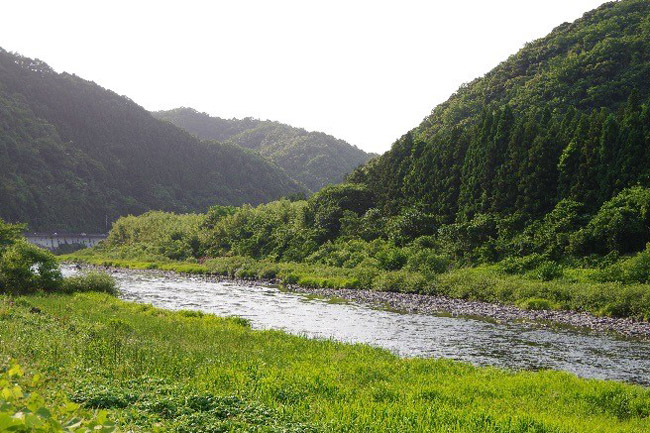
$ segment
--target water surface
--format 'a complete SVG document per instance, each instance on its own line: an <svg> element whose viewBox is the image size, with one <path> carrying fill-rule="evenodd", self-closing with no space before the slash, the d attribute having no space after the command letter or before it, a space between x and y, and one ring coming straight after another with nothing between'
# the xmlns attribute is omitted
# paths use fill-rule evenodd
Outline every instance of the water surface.
<svg viewBox="0 0 650 433"><path fill-rule="evenodd" d="M335 303L305 295L283 292L276 288L226 282L210 282L200 278L164 275L150 272L118 271L113 273L119 284L123 299L136 302L149 303L157 307L169 309L191 309L224 316L238 316L248 319L254 329L275 329L316 338L330 338L341 341L368 344L388 349L402 356L443 357L470 362L477 365L490 365L514 369L550 369L563 370L588 378L613 379L650 385L650 341L624 338L597 332L521 323L498 324L488 320L439 315L410 314L374 309L369 306L351 303ZM73 268L65 267L64 273L74 273Z"/></svg>

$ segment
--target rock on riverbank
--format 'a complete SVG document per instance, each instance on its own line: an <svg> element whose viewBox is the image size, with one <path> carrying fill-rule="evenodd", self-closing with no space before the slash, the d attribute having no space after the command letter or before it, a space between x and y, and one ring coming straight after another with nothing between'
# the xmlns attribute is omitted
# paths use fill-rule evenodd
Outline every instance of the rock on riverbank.
<svg viewBox="0 0 650 433"><path fill-rule="evenodd" d="M411 313L432 314L450 314L454 316L475 316L493 319L499 322L514 321L529 321L543 323L553 323L575 327L586 328L602 332L614 332L629 337L650 338L650 322L642 322L627 318L601 317L589 313L564 310L528 310L519 308L515 306L437 296L403 293L383 292L368 290L334 289L314 289L292 286L288 290L300 293L305 293L330 298L335 297L354 302L364 303Z"/></svg>

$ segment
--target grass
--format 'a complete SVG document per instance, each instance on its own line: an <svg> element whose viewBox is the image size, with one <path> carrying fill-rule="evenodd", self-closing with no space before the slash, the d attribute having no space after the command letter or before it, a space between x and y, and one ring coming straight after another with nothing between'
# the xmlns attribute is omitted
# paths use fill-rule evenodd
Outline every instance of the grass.
<svg viewBox="0 0 650 433"><path fill-rule="evenodd" d="M114 279L107 274L102 272L89 272L82 275L71 276L64 279L61 291L66 293L85 292L102 292L115 295L118 294L118 289L117 284Z"/></svg>
<svg viewBox="0 0 650 433"><path fill-rule="evenodd" d="M575 278L571 277L572 273L566 272L563 278L546 281L527 275L507 275L500 271L497 266L481 266L474 268L466 268L454 270L437 277L435 293L457 298L471 299L520 305L534 305L540 309L544 304L550 308L591 312L597 315L620 317L632 317L647 321L650 317L650 286L646 284L635 284L627 285L616 282L597 282L587 279L582 272L574 272Z"/></svg>
<svg viewBox="0 0 650 433"><path fill-rule="evenodd" d="M13 359L30 371L39 372L50 378L41 393L49 399L67 397L89 408L104 409L123 431L236 432L561 432L650 432L650 390L626 384L582 379L560 372L514 372L490 368L480 368L450 360L402 359L380 349L287 335L277 331L252 331L242 319L222 318L195 312L172 312L126 302L101 292L17 297L0 296L0 364Z"/></svg>
<svg viewBox="0 0 650 433"><path fill-rule="evenodd" d="M528 270L512 270L499 264L453 269L444 273L427 276L423 274L406 270L390 271L364 266L346 268L314 264L260 260L244 257L226 257L212 258L200 263L175 261L151 258L145 261L115 258L99 254L91 249L71 255L61 256L61 260L75 260L93 264L140 269L158 269L197 274L215 274L233 278L266 280L273 279L285 284L296 284L306 288L361 289L441 295L457 298L517 305L521 307L538 309L543 308L585 311L598 315L621 317L631 317L641 320L650 320L650 285L639 283L628 284L601 280L601 271L595 269L561 268L556 264L543 262Z"/></svg>

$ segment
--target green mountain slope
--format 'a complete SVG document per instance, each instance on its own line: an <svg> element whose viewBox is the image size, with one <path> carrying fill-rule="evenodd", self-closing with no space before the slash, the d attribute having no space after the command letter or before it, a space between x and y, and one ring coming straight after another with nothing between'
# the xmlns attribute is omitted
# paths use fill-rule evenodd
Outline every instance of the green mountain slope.
<svg viewBox="0 0 650 433"><path fill-rule="evenodd" d="M181 211L203 210L215 203L227 204L260 203L305 190L280 169L252 152L228 144L204 143L170 123L157 120L148 112L130 100L74 75L56 73L43 62L26 58L0 49L0 217L10 221L28 222L32 230L105 230L107 221L129 213L138 214L150 209Z"/></svg>
<svg viewBox="0 0 650 433"><path fill-rule="evenodd" d="M574 23L560 25L547 36L529 44L481 78L463 86L419 125L395 143L390 151L356 172L352 180L368 184L386 209L393 213L405 206L421 205L450 222L469 219L479 213L495 212L503 215L518 212L528 218L535 218L551 210L559 200L566 198L585 203L592 210L625 187L638 184L650 186L650 116L648 106L650 94L650 3L646 0L624 0L606 4L586 14Z"/></svg>
<svg viewBox="0 0 650 433"><path fill-rule="evenodd" d="M320 132L310 132L277 122L260 120L249 118L241 119L224 119L207 115L190 108L179 108L171 110L152 113L156 118L169 121L202 139L224 141L256 151L281 167L292 177L314 191L320 190L324 185L342 182L347 174L376 155L368 154L344 141Z"/></svg>

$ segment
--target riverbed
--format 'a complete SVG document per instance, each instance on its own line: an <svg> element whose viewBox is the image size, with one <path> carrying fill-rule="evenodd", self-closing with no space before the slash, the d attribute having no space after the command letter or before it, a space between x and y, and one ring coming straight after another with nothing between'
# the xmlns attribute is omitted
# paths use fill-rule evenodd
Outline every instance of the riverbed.
<svg viewBox="0 0 650 433"><path fill-rule="evenodd" d="M401 312L374 307L363 302L324 298L302 293L283 291L276 287L240 282L214 281L206 278L151 271L111 270L112 274L119 283L122 298L129 301L148 303L160 308L197 310L222 316L237 316L248 319L254 329L275 329L312 338L332 339L352 343L362 343L384 348L404 357L441 357L464 361L483 366L488 365L518 370L554 369L567 371L582 377L625 381L650 386L650 341L570 327L550 326L547 322L521 321L500 322L483 318L436 313ZM74 268L65 265L64 274L77 272Z"/></svg>

